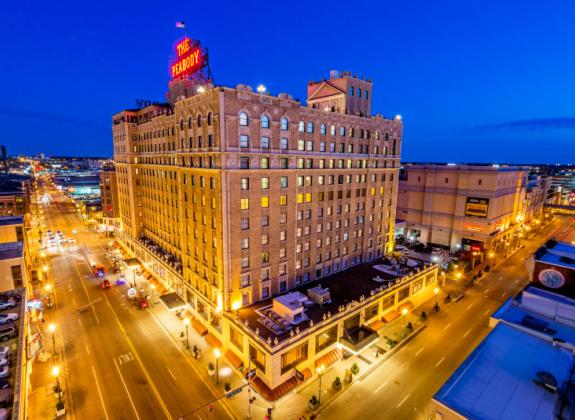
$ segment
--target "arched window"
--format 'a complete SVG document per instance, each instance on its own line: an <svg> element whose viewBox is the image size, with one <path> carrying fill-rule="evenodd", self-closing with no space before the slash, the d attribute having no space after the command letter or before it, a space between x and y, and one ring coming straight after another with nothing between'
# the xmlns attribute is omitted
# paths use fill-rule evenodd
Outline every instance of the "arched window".
<svg viewBox="0 0 575 420"><path fill-rule="evenodd" d="M397 155L398 153L397 149L396 151L397 143L396 139L393 139L393 144L392 151L393 155Z"/></svg>
<svg viewBox="0 0 575 420"><path fill-rule="evenodd" d="M360 129L360 136L359 134L360 139L364 139L365 137L365 133L364 129Z"/></svg>
<svg viewBox="0 0 575 420"><path fill-rule="evenodd" d="M289 122L287 118L283 117L282 119L281 117L280 123L281 131L288 131L289 127Z"/></svg>
<svg viewBox="0 0 575 420"><path fill-rule="evenodd" d="M378 129L375 134L375 140L380 140L380 133Z"/></svg>
<svg viewBox="0 0 575 420"><path fill-rule="evenodd" d="M202 115L200 114L198 114L197 119L197 126L200 127L202 126Z"/></svg>
<svg viewBox="0 0 575 420"><path fill-rule="evenodd" d="M313 133L314 131L314 126L313 121L312 123L311 121L307 123L307 132L309 133Z"/></svg>
<svg viewBox="0 0 575 420"><path fill-rule="evenodd" d="M190 128L190 130L193 126L193 118L190 116L188 120L188 128Z"/></svg>
<svg viewBox="0 0 575 420"><path fill-rule="evenodd" d="M330 128L330 134L331 136L335 136L336 132L336 128L335 125L331 125Z"/></svg>
<svg viewBox="0 0 575 420"><path fill-rule="evenodd" d="M387 132L385 132L384 136L384 140L387 141L389 140L389 133Z"/></svg>
<svg viewBox="0 0 575 420"><path fill-rule="evenodd" d="M298 125L298 131L300 132L304 132L305 130L305 123L302 121L300 121Z"/></svg>
<svg viewBox="0 0 575 420"><path fill-rule="evenodd" d="M366 135L366 139L370 139L370 131L368 130L366 130L365 135Z"/></svg>
<svg viewBox="0 0 575 420"><path fill-rule="evenodd" d="M360 99L362 95L362 93L361 88L358 88L358 95L357 95Z"/></svg>
<svg viewBox="0 0 575 420"><path fill-rule="evenodd" d="M239 124L242 126L248 126L249 122L248 114L245 112L240 112L239 117Z"/></svg>
<svg viewBox="0 0 575 420"><path fill-rule="evenodd" d="M180 121L180 130L184 130L184 121L182 118Z"/></svg>
<svg viewBox="0 0 575 420"><path fill-rule="evenodd" d="M354 137L355 133L354 129L355 128L351 127L349 129L349 137L352 138Z"/></svg>
<svg viewBox="0 0 575 420"><path fill-rule="evenodd" d="M341 137L345 137L346 133L346 130L344 126L341 126L340 129L340 135Z"/></svg>
<svg viewBox="0 0 575 420"><path fill-rule="evenodd" d="M212 125L213 121L212 120L212 114L210 111L207 115L207 122L208 126Z"/></svg>
<svg viewBox="0 0 575 420"><path fill-rule="evenodd" d="M264 128L269 128L270 126L270 121L269 116L265 115L262 115L260 119L261 123L261 127Z"/></svg>
<svg viewBox="0 0 575 420"><path fill-rule="evenodd" d="M325 135L327 131L327 129L326 125L322 123L320 126L320 133L321 135Z"/></svg>
<svg viewBox="0 0 575 420"><path fill-rule="evenodd" d="M350 96L354 96L354 88L352 85L350 88Z"/></svg>

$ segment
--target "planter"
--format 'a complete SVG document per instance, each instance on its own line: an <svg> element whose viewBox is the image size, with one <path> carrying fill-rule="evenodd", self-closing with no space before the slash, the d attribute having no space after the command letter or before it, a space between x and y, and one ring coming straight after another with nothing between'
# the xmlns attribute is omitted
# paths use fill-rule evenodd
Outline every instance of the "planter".
<svg viewBox="0 0 575 420"><path fill-rule="evenodd" d="M351 366L350 370L353 375L357 375L359 372L359 366L355 363Z"/></svg>
<svg viewBox="0 0 575 420"><path fill-rule="evenodd" d="M342 383L338 376L332 383L332 388L336 391L338 391L342 389Z"/></svg>
<svg viewBox="0 0 575 420"><path fill-rule="evenodd" d="M215 369L208 369L208 374L209 376L213 376L215 373Z"/></svg>
<svg viewBox="0 0 575 420"><path fill-rule="evenodd" d="M57 403L56 408L56 417L60 417L65 415L65 408L63 403Z"/></svg>
<svg viewBox="0 0 575 420"><path fill-rule="evenodd" d="M320 403L316 397L314 395L308 402L308 407L313 411L314 411L319 407Z"/></svg>

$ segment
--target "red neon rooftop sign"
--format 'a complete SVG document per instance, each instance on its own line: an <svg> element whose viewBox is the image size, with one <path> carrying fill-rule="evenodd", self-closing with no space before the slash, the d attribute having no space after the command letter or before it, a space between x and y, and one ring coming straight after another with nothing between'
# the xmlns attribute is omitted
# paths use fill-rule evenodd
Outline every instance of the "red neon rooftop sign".
<svg viewBox="0 0 575 420"><path fill-rule="evenodd" d="M176 58L171 63L171 75L173 79L181 78L192 74L199 70L203 67L203 55L199 44L195 43L188 37L186 37L176 45L175 49L176 51Z"/></svg>

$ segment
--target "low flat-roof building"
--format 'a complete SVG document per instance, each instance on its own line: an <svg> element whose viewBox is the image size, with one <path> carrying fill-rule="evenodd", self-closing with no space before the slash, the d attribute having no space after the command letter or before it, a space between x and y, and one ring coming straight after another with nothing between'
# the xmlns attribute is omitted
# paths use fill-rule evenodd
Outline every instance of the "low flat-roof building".
<svg viewBox="0 0 575 420"><path fill-rule="evenodd" d="M564 403L573 396L573 380L571 372L574 367L575 331L575 300L530 286L516 299L509 298L491 317L490 324L494 329L459 367L434 396L433 405L436 417L446 420L467 418L472 419L531 419L572 418L573 408Z"/></svg>

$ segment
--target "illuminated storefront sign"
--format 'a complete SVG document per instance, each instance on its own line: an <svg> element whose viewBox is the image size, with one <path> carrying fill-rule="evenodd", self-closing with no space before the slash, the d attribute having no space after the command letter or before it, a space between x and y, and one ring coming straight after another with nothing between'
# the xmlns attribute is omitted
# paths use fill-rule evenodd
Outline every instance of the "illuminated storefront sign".
<svg viewBox="0 0 575 420"><path fill-rule="evenodd" d="M172 61L170 66L172 79L176 79L186 77L200 70L204 64L204 55L198 42L193 41L188 37L186 37L176 45L175 49L176 53L176 58Z"/></svg>
<svg viewBox="0 0 575 420"><path fill-rule="evenodd" d="M465 225L465 229L471 231L478 232L482 232L483 230L483 228L479 226L469 225Z"/></svg>
<svg viewBox="0 0 575 420"><path fill-rule="evenodd" d="M465 210L465 215L468 216L487 218L488 214L489 204L489 199L472 197L467 197L467 200Z"/></svg>

